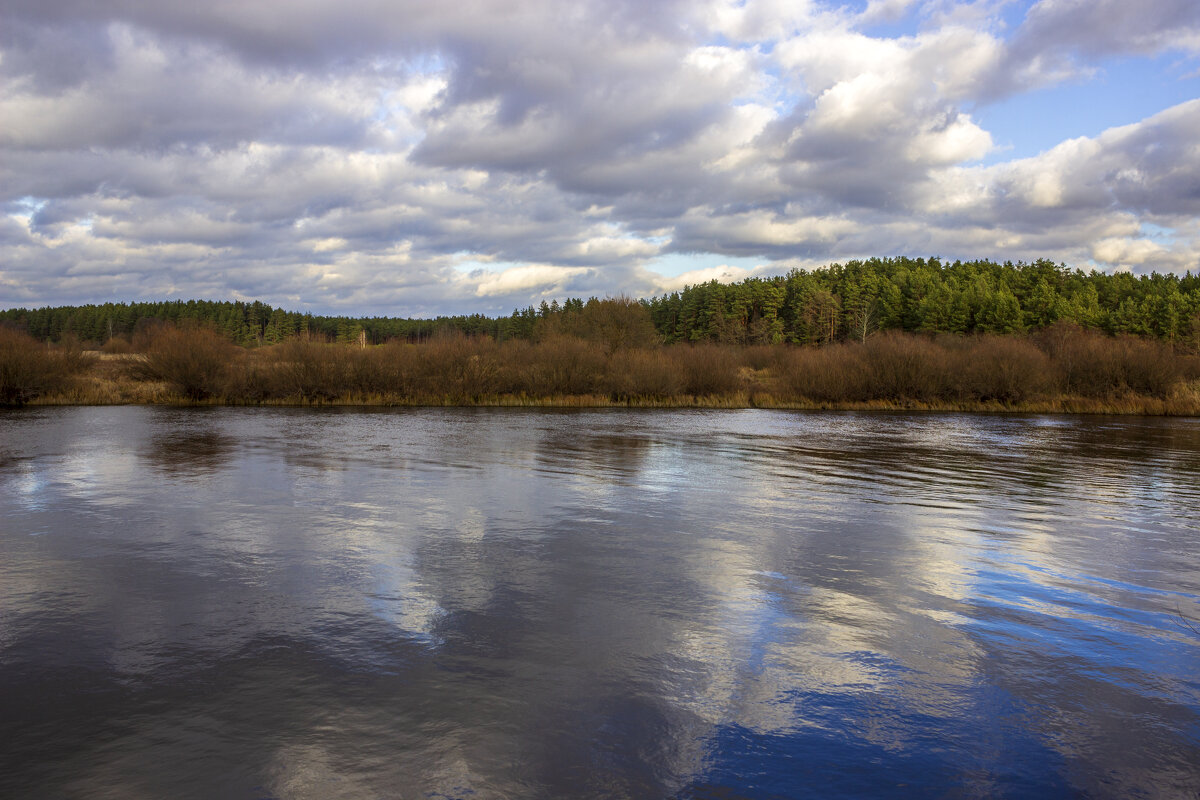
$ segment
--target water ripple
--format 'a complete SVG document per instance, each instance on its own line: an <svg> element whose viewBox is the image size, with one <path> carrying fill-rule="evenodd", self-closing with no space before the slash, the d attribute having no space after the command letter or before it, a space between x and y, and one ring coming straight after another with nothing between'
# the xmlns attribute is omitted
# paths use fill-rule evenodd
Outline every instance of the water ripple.
<svg viewBox="0 0 1200 800"><path fill-rule="evenodd" d="M0 796L457 797L1183 797L1200 785L1200 431L1197 420L768 412L469 409L36 409L0 414Z"/></svg>

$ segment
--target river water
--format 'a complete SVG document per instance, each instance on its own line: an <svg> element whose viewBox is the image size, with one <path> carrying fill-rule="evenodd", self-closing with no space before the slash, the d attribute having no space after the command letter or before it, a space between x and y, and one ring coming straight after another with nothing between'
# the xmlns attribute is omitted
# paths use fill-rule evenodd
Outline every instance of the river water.
<svg viewBox="0 0 1200 800"><path fill-rule="evenodd" d="M1200 781L1200 420L717 411L443 409L367 410L181 409L114 407L0 412L0 797L161 798L403 798L1196 797Z"/></svg>

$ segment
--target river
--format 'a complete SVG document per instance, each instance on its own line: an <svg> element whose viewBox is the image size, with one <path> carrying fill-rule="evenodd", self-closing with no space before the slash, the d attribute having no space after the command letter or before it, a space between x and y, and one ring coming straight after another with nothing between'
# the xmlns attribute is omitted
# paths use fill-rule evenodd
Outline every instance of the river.
<svg viewBox="0 0 1200 800"><path fill-rule="evenodd" d="M818 413L754 410L284 409L35 408L0 413L0 796L11 797L146 798L406 798L1195 797L1200 783L1200 420L1107 417Z"/></svg>

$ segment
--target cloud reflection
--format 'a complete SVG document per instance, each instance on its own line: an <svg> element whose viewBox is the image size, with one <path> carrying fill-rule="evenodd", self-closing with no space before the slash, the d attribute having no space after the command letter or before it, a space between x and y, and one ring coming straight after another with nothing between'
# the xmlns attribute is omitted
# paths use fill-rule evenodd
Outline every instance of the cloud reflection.
<svg viewBox="0 0 1200 800"><path fill-rule="evenodd" d="M281 798L439 792L447 796L692 796L744 792L756 773L775 794L830 794L971 791L997 795L1037 786L1102 794L1171 791L1197 779L1190 728L1200 717L1191 675L1197 648L1161 612L1179 599L1200 596L1193 539L1200 436L1188 421L767 413L557 413L436 409L393 413L218 409L199 413L133 408L69 410L52 440L12 437L26 472L1 471L0 697L61 696L63 703L16 702L0 722L0 787L70 794L86 784L95 797L175 794L186 785L234 797L260 787ZM31 479L40 487L36 506L15 490Z"/></svg>

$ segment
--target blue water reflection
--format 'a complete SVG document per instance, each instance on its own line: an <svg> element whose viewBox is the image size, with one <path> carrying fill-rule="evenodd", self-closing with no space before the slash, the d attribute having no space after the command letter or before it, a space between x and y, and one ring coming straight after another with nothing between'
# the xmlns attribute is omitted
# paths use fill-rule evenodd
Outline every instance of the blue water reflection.
<svg viewBox="0 0 1200 800"><path fill-rule="evenodd" d="M1190 796L1200 778L1200 420L718 411L328 410L81 408L0 413L0 795L78 797L533 797Z"/></svg>

